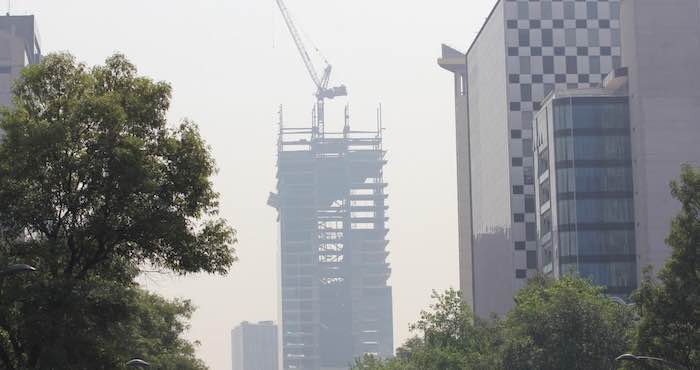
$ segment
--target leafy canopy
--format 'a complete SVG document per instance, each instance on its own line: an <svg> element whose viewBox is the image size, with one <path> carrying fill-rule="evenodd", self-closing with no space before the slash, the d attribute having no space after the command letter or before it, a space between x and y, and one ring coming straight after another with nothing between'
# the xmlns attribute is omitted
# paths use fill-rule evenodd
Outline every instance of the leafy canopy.
<svg viewBox="0 0 700 370"><path fill-rule="evenodd" d="M700 171L686 164L682 170L680 181L675 181L671 184L672 194L681 204L680 212L672 222L670 234L667 239L667 243L672 249L672 255L658 275L658 280L653 279L648 273L637 293L633 297L641 318L635 342L635 351L640 354L664 358L686 366L693 369L700 368Z"/></svg>
<svg viewBox="0 0 700 370"><path fill-rule="evenodd" d="M502 319L494 317L488 322L473 317L469 308L463 302L458 292L449 290L443 294L434 294L430 310L422 312L421 319L411 328L419 332L419 336L411 339L398 350L396 358L383 360L368 356L357 360L353 370L495 370L499 369L518 370L555 370L566 369L597 370L614 369L613 359L628 349L629 339L628 335L633 319L630 309L614 303L587 280L570 276L557 281L539 276L533 279L516 295L514 308Z"/></svg>
<svg viewBox="0 0 700 370"><path fill-rule="evenodd" d="M353 370L451 370L474 369L495 369L499 367L498 349L502 340L498 321L489 322L474 318L470 309L463 301L459 292L451 289L441 294L433 293L433 303L428 310L421 312L420 320L411 326L411 330L416 332L420 335L411 339L398 349L396 358L383 360L368 356L357 360Z"/></svg>
<svg viewBox="0 0 700 370"><path fill-rule="evenodd" d="M187 358L190 348L175 339L182 331L175 318L187 319L192 307L176 302L166 302L140 292L134 280L144 265L181 274L201 272L225 274L236 258L234 254L235 232L224 220L218 217L218 195L213 189L211 179L216 170L214 161L196 126L186 121L173 127L165 122L171 95L170 85L138 75L135 67L122 55L113 55L101 66L89 68L68 54L48 55L40 64L26 68L14 86L14 108L3 110L0 124L0 267L15 263L30 263L40 271L34 274L0 281L0 363L7 368L37 369L50 368L93 369L114 368L112 360L125 358L125 342L147 350L149 340L170 341L163 348L177 348ZM139 326L145 341L136 341L137 330L126 330L129 325L144 324L139 318L155 318L157 314L170 321L169 326Z"/></svg>
<svg viewBox="0 0 700 370"><path fill-rule="evenodd" d="M628 307L615 303L603 294L603 288L594 286L587 280L572 276L566 276L558 280L554 280L539 276L530 280L527 285L516 294L514 307L506 316L504 323L506 342L503 348L504 368L516 370L550 370L567 369L594 370L615 369L614 359L629 348L629 331L633 324L633 314Z"/></svg>

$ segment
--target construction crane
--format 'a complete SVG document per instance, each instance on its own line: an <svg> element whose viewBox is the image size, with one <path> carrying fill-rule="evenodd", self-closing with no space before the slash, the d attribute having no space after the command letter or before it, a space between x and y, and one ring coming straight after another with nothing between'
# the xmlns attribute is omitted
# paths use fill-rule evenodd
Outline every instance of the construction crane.
<svg viewBox="0 0 700 370"><path fill-rule="evenodd" d="M325 60L325 67L320 78L296 27L288 10L283 0L275 0L281 12L287 26L299 52L307 70L317 89L315 95L317 99L315 117L312 129L314 137L323 136L324 132L325 115L324 108L326 99L332 99L342 96L347 96L347 89L345 85L329 88L328 86L332 70L332 66Z"/></svg>

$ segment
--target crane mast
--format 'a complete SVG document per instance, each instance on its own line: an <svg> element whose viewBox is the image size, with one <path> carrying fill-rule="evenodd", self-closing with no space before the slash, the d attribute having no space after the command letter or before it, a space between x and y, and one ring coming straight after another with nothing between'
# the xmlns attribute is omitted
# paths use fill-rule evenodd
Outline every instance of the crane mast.
<svg viewBox="0 0 700 370"><path fill-rule="evenodd" d="M341 96L347 96L347 90L346 86L342 85L336 87L328 88L332 67L327 61L321 78L319 76L300 35L286 6L283 0L275 0L281 12L288 29L295 43L297 49L302 59L309 74L317 89L315 94L316 100L315 113L315 117L312 128L314 137L323 136L325 129L325 100Z"/></svg>

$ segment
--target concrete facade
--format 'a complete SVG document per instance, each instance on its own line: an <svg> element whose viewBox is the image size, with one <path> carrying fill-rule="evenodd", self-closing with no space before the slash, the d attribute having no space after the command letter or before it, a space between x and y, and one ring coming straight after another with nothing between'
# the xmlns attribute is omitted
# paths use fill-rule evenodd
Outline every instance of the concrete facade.
<svg viewBox="0 0 700 370"><path fill-rule="evenodd" d="M535 180L533 150L533 118L545 96L556 88L586 88L602 82L605 75L620 64L619 1L552 1L502 0L497 2L477 37L466 54L466 109L457 109L458 142L457 147L459 172L469 171L469 175L459 174L460 209L467 207L469 216L460 216L460 254L462 270L462 286L472 284L471 304L478 316L487 317L493 313L503 314L512 306L514 293L537 271L537 212L535 202ZM466 116L466 127L460 128L460 113ZM464 291L465 298L469 299L469 291Z"/></svg>
<svg viewBox="0 0 700 370"><path fill-rule="evenodd" d="M279 370L278 357L278 346L277 327L272 321L266 321L255 324L244 322L231 331L232 345L232 370Z"/></svg>
<svg viewBox="0 0 700 370"><path fill-rule="evenodd" d="M0 17L0 105L5 106L11 105L11 91L12 85L16 78L20 76L21 71L26 65L38 63L41 59L41 52L34 16L16 16L6 15Z"/></svg>
<svg viewBox="0 0 700 370"><path fill-rule="evenodd" d="M474 307L474 280L471 272L474 268L473 263L471 231L471 206L469 146L469 137L467 117L468 111L466 55L446 45L442 45L442 55L438 62L441 67L454 74L455 124L457 163L458 197L458 230L462 231L458 234L459 252L460 288L464 299L472 307Z"/></svg>
<svg viewBox="0 0 700 370"><path fill-rule="evenodd" d="M677 0L669 1L647 0L623 0L621 17L623 50L622 59L629 72L630 111L632 126L632 151L634 175L636 232L640 267L652 265L657 273L671 252L664 242L669 232L671 220L680 208L680 204L670 196L669 182L679 176L681 163L700 164L700 77L697 69L700 64L700 0Z"/></svg>

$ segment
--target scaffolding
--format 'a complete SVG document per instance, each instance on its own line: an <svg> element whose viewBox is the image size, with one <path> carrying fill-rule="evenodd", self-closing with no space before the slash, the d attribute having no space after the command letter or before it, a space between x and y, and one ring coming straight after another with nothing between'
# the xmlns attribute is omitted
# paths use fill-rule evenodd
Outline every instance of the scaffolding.
<svg viewBox="0 0 700 370"><path fill-rule="evenodd" d="M379 111L376 131L351 131L349 114L346 106L344 131L315 133L313 128L285 127L281 107L279 127L277 177L277 192L270 195L269 204L277 209L280 230L281 266L281 299L282 319L281 332L284 369L318 370L347 368L354 359L367 353L389 358L393 353L392 289L387 283L391 271L387 259L387 185L383 179L383 169L386 162L382 141L381 111Z"/></svg>

